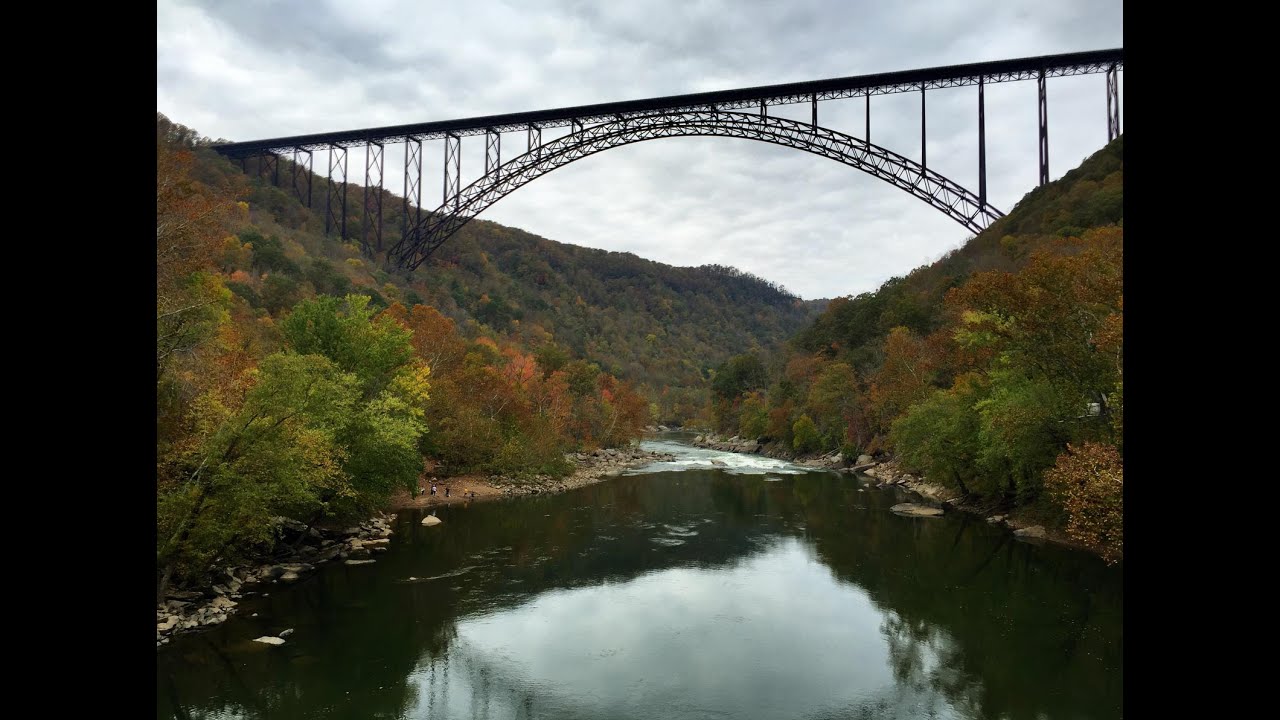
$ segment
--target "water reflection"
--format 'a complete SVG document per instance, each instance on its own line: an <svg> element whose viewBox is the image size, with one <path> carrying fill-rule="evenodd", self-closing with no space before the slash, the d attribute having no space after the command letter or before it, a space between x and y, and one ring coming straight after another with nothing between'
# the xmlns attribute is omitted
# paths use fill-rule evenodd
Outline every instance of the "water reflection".
<svg viewBox="0 0 1280 720"><path fill-rule="evenodd" d="M903 518L888 512L898 493L860 489L852 478L824 473L787 475L778 481L716 469L632 475L563 495L441 509L442 527L422 528L416 513L402 515L391 548L374 566L332 566L301 584L243 604L242 615L206 634L179 639L159 652L158 717L227 718L480 718L798 718L1120 718L1122 617L1120 573L1087 555L1012 541L1006 532L963 517ZM266 647L250 640L289 627L297 629L284 647Z"/></svg>

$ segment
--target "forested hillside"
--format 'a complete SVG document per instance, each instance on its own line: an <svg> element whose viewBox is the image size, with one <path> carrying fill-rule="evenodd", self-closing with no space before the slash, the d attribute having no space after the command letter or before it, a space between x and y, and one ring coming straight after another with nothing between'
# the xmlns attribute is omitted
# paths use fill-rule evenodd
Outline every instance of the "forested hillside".
<svg viewBox="0 0 1280 720"><path fill-rule="evenodd" d="M341 295L353 288L371 297L374 308L396 302L430 305L455 322L463 337L508 339L547 357L581 358L636 386L652 402L655 422L684 423L704 412L711 369L734 354L760 350L783 343L825 307L825 301L803 301L771 282L727 266L675 267L620 253L569 245L483 220L473 220L418 269L409 273L383 267L380 261L362 255L357 244L363 221L363 188L354 185L347 187L348 243L325 235L324 204L330 190L327 178L311 175L314 211L297 201L293 191L292 163L281 158L277 186L273 172L249 159L247 179L239 167L204 146L208 140L160 115L159 121L174 139L195 149L193 175L211 186L244 181L251 226L236 237L250 252L228 245L222 257L229 288L256 309L276 313L303 298L322 294ZM402 198L383 192L383 236L388 246L400 238L403 209Z"/></svg>
<svg viewBox="0 0 1280 720"><path fill-rule="evenodd" d="M437 473L486 473L508 477L565 475L570 469L565 452L631 443L653 421L683 421L704 411L711 366L732 354L782 340L820 309L758 278L725 267L673 268L627 255L567 246L489 223L475 222L414 274L384 270L354 244L324 236L324 220L270 180L249 175L212 151L197 133L157 115L157 577L160 596L171 582L197 581L213 567L272 545L283 518L305 523L356 516L382 504L397 488L416 489L428 461ZM359 228L360 188L348 192L349 227ZM389 234L400 220L393 210L385 217ZM321 180L312 197L326 196Z"/></svg>
<svg viewBox="0 0 1280 720"><path fill-rule="evenodd" d="M834 299L814 322L797 334L782 357L746 352L717 367L712 414L718 429L808 452L841 449L848 457L891 452L910 469L972 496L993 498L1038 512L1048 522L1062 523L1076 537L1116 556L1121 544L1123 297L1123 200L1122 139L1116 140L1059 180L1028 193L1009 215L946 257L860 296Z"/></svg>

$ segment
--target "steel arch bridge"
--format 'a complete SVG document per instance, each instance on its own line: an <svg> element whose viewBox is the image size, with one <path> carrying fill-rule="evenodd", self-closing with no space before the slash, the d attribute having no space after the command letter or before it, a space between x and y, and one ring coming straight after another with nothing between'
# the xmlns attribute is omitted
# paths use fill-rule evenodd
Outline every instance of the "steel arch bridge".
<svg viewBox="0 0 1280 720"><path fill-rule="evenodd" d="M336 230L347 240L347 149L364 146L365 156L364 210L358 239L367 255L386 252L387 258L404 269L414 269L474 217L516 189L560 167L611 148L666 137L714 136L743 138L794 148L847 164L915 196L977 234L1004 214L987 202L985 122L985 86L990 83L1036 80L1038 88L1039 185L1049 182L1047 78L1087 74L1106 74L1107 141L1120 136L1118 75L1123 66L1123 48L962 65L511 114L214 145L214 150L239 161L248 173L248 158L255 158L258 175L269 173L274 184L280 186L280 157L291 154L292 189L300 201L313 208L313 154L327 148L326 234ZM979 187L975 193L927 167L926 90L977 85ZM921 100L921 144L919 161L871 143L871 96L919 91ZM385 146L404 141L404 188L401 238L384 248L382 215ZM817 124L820 101L863 96L866 104L865 138L858 138ZM443 203L431 213L422 209L422 162L424 141L444 140ZM461 187L461 137L485 135L485 173L467 186ZM812 119L807 123L768 115L770 106L810 103ZM502 135L517 131L526 135L526 152L502 163ZM542 129L570 127L568 135L543 143Z"/></svg>

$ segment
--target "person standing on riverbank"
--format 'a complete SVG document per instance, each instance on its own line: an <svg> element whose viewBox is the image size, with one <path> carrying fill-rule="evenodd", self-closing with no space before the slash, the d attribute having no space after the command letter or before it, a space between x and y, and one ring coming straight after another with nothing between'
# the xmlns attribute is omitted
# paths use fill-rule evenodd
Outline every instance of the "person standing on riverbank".
<svg viewBox="0 0 1280 720"><path fill-rule="evenodd" d="M437 494L437 486L433 483L431 487L431 495L433 496Z"/></svg>

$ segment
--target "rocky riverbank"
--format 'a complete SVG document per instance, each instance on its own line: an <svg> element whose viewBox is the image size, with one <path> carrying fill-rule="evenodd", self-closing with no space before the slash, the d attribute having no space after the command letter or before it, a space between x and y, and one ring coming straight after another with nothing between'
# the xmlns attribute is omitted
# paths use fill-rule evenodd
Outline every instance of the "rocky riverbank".
<svg viewBox="0 0 1280 720"><path fill-rule="evenodd" d="M342 529L309 528L302 523L282 518L279 527L280 538L274 558L259 564L231 566L220 571L220 581L203 590L173 590L168 593L164 602L157 605L157 647L165 644L176 634L198 631L223 622L237 612L238 600L258 594L269 595L271 586L295 583L315 570L319 564L340 560L350 564L373 562L372 555L386 551L393 530L390 526L395 514L379 514L363 523Z"/></svg>
<svg viewBox="0 0 1280 720"><path fill-rule="evenodd" d="M1076 542L1060 529L1042 525L1021 516L1017 510L1002 509L998 501L969 499L956 490L928 482L923 478L904 471L895 459L887 458L876 459L864 454L853 461L846 460L839 454L798 456L780 442L763 443L735 436L729 438L709 433L695 437L693 445L722 451L755 454L786 460L803 466L849 473L861 473L880 482L876 485L881 488L896 485L919 495L928 501L926 505L904 507L903 514L942 514L924 511L929 508L965 512L982 516L990 523L1007 527L1020 539L1035 541L1044 540L1099 554L1099 549Z"/></svg>
<svg viewBox="0 0 1280 720"><path fill-rule="evenodd" d="M272 586L297 582L324 563L338 561L353 565L375 562L374 555L387 551L396 509L427 507L503 497L560 492L598 482L617 475L624 470L658 461L674 459L674 455L629 448L567 454L565 458L577 465L574 473L561 479L543 475L522 479L475 476L424 480L425 486L435 481L438 493L413 496L403 491L392 497L389 513L380 513L361 524L341 529L309 528L296 521L281 518L277 548L269 562L227 567L221 571L218 582L205 589L173 589L157 607L157 647L166 644L173 635L198 631L221 623L237 612L238 600L257 594L268 595ZM444 496L444 487L450 487L449 497Z"/></svg>
<svg viewBox="0 0 1280 720"><path fill-rule="evenodd" d="M436 485L436 494L420 494L415 497L404 491L398 493L392 498L391 509L424 508L517 496L556 493L595 483L617 475L624 470L674 458L673 454L653 452L633 447L618 449L604 449L566 454L565 458L575 465L576 469L572 474L558 478L546 475L518 478L496 475L470 475L428 479L425 486ZM445 488L449 488L449 495L445 496Z"/></svg>

